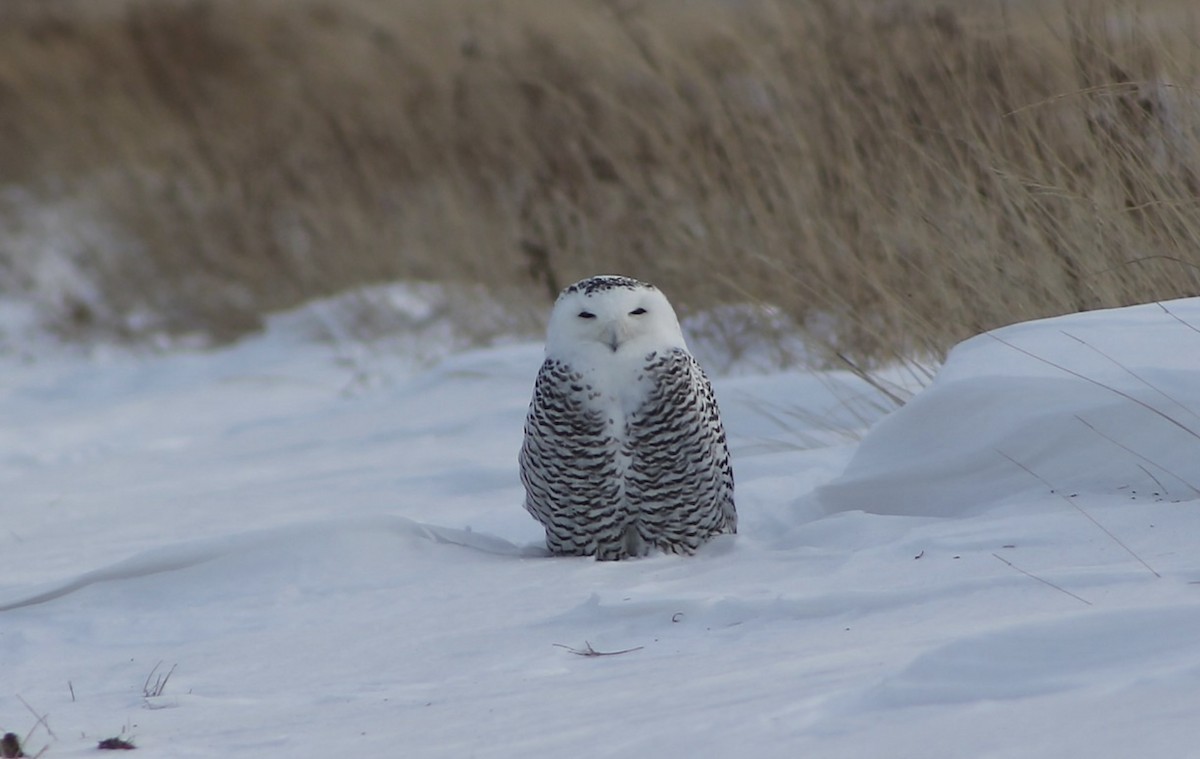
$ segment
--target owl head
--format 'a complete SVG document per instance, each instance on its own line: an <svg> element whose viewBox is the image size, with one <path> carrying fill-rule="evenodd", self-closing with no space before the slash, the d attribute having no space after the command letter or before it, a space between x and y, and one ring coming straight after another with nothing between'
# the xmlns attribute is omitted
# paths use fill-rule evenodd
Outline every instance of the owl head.
<svg viewBox="0 0 1200 759"><path fill-rule="evenodd" d="M642 358L647 352L672 348L686 349L676 314L665 296L654 286L628 277L613 275L599 275L582 280L564 289L557 298L549 322L546 346L548 356L566 358L582 353Z"/></svg>

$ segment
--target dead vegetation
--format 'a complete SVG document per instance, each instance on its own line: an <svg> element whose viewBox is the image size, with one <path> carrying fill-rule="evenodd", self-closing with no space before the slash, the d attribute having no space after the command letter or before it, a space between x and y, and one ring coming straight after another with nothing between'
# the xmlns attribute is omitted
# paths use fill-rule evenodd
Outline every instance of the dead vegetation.
<svg viewBox="0 0 1200 759"><path fill-rule="evenodd" d="M155 665L147 676L143 686L143 697L147 702L151 699L158 698L162 696L170 679L178 665L173 665L165 672L160 672L163 662L160 661Z"/></svg>
<svg viewBox="0 0 1200 759"><path fill-rule="evenodd" d="M102 750L133 750L137 748L131 741L119 736L100 740L97 745L97 749Z"/></svg>
<svg viewBox="0 0 1200 759"><path fill-rule="evenodd" d="M590 642L585 641L585 646L581 648L572 647L564 644L553 644L555 647L562 648L574 655L591 658L611 656L615 656L642 650L645 646L639 646L626 649L611 651L601 651L594 648Z"/></svg>
<svg viewBox="0 0 1200 759"><path fill-rule="evenodd" d="M5 759L23 757L25 756L21 746L21 742L18 736L14 733L9 732L3 735L0 739L0 756Z"/></svg>
<svg viewBox="0 0 1200 759"><path fill-rule="evenodd" d="M1196 294L1199 290L1200 36L1186 3L1126 0L972 7L838 0L661 1L409 0L5 0L0 18L0 290L32 294L66 334L124 336L201 331L222 340L256 327L262 314L359 285L402 278L484 284L540 314L557 288L586 273L621 272L656 282L686 311L732 301L766 305L819 333L832 359L862 366L899 356L936 355L971 333L1034 317Z"/></svg>

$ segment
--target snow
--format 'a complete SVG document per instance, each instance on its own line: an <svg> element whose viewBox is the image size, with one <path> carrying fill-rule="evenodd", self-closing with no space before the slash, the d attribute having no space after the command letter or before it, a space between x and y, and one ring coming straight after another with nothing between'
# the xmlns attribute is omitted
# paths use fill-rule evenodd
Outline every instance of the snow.
<svg viewBox="0 0 1200 759"><path fill-rule="evenodd" d="M90 756L101 739L122 735L139 745L139 756L315 757L716 756L795 757L1182 757L1194 753L1200 694L1200 513L1194 508L1200 477L1200 303L1200 298L1016 325L959 345L931 384L893 414L864 382L842 373L732 372L713 378L735 456L741 533L712 542L695 557L658 556L615 564L545 557L539 527L522 509L515 459L541 345L520 343L454 353L428 367L389 350L348 352L274 319L265 333L216 351L50 353L0 357L0 728L30 735L25 750L50 756ZM175 667L160 696L144 693Z"/></svg>

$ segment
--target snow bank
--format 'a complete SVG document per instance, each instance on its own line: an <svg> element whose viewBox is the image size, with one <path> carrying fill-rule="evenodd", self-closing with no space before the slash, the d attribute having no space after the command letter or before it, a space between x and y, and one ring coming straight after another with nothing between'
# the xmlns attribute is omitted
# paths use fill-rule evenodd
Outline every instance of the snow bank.
<svg viewBox="0 0 1200 759"><path fill-rule="evenodd" d="M1200 494L1200 305L1196 299L1024 323L977 337L957 346L931 386L871 430L842 476L819 490L818 498L829 511L865 510L872 513L923 516L957 516L974 514L1051 489L1068 497L1121 493L1134 500L1195 500Z"/></svg>

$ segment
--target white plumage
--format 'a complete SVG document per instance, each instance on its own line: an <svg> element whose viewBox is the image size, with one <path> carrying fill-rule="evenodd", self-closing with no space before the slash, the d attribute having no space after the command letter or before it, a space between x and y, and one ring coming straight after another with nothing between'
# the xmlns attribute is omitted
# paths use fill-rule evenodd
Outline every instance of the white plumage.
<svg viewBox="0 0 1200 759"><path fill-rule="evenodd" d="M733 478L724 430L708 379L688 351L673 309L663 294L652 286L630 278L609 275L589 278L568 287L558 296L548 326L546 357L536 381L519 459L526 509L545 527L548 549L558 555L593 555L605 561L643 555L654 549L689 555L713 535L736 532Z"/></svg>

